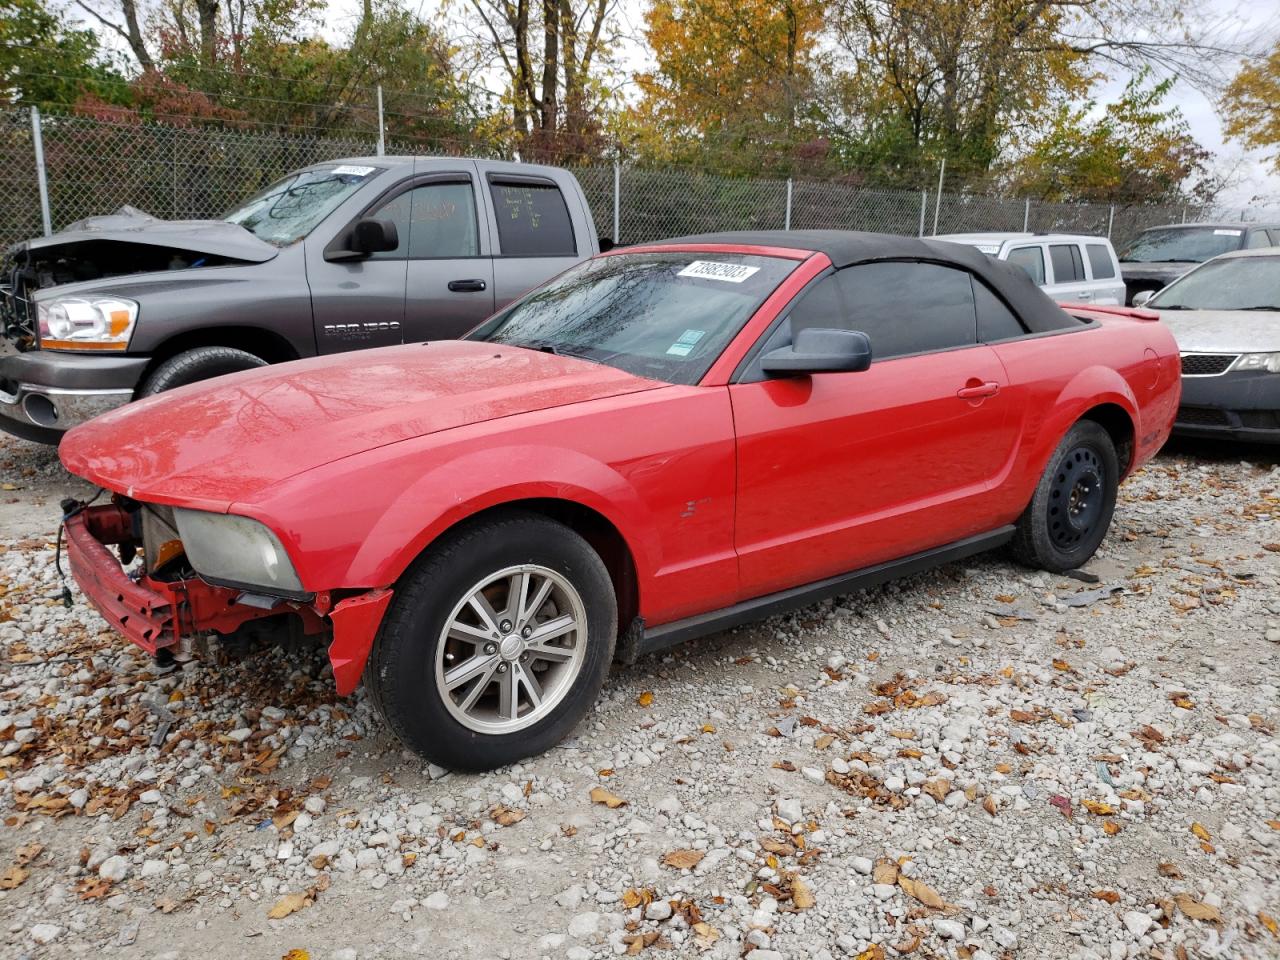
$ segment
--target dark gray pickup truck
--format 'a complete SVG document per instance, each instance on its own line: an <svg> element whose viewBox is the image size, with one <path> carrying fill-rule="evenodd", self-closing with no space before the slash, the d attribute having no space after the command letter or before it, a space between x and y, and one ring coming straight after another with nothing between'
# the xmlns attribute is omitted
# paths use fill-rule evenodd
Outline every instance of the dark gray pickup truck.
<svg viewBox="0 0 1280 960"><path fill-rule="evenodd" d="M115 215L86 219L48 237L18 244L9 251L0 296L0 428L19 437L55 444L71 426L134 399L225 373L308 356L392 344L456 337L531 288L599 250L599 241L582 187L567 170L533 165L454 158L374 157L320 163L292 173L218 221L160 221L128 208Z"/></svg>

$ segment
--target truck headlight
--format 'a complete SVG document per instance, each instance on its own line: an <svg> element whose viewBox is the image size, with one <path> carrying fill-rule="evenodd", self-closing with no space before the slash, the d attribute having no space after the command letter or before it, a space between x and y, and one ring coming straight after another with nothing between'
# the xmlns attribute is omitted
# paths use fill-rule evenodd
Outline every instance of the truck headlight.
<svg viewBox="0 0 1280 960"><path fill-rule="evenodd" d="M64 296L36 302L41 349L126 351L139 311L138 302L121 298Z"/></svg>
<svg viewBox="0 0 1280 960"><path fill-rule="evenodd" d="M265 525L248 517L178 508L174 508L175 523L188 560L195 571L208 581L263 591L269 594L297 598L307 597L289 557L276 535Z"/></svg>
<svg viewBox="0 0 1280 960"><path fill-rule="evenodd" d="M1232 371L1262 371L1274 373L1280 373L1280 351L1271 353L1250 353L1241 355L1232 366Z"/></svg>

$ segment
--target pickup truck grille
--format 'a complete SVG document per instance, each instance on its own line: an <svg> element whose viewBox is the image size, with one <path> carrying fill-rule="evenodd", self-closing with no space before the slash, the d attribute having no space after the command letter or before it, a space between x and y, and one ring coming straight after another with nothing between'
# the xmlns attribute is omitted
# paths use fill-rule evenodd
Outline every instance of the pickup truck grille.
<svg viewBox="0 0 1280 960"><path fill-rule="evenodd" d="M1239 357L1234 354L1206 354L1184 353L1181 357L1181 371L1183 376L1212 376L1224 374Z"/></svg>

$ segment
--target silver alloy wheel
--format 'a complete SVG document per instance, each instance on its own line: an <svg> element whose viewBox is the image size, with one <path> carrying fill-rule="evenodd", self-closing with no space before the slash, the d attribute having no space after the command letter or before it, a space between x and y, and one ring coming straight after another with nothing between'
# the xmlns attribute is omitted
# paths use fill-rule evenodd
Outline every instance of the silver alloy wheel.
<svg viewBox="0 0 1280 960"><path fill-rule="evenodd" d="M570 690L581 669L587 645L587 621L585 607L577 590L561 574L542 565L524 564L499 570L469 588L451 611L437 645L435 671L437 691L452 716L469 729L486 734L507 734L535 724L551 712Z"/></svg>

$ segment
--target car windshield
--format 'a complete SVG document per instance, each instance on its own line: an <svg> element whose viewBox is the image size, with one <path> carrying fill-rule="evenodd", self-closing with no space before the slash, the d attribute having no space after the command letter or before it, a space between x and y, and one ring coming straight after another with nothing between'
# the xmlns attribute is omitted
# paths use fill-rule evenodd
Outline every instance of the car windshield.
<svg viewBox="0 0 1280 960"><path fill-rule="evenodd" d="M1280 310L1280 256L1227 257L1198 267L1148 301L1147 306L1163 310Z"/></svg>
<svg viewBox="0 0 1280 960"><path fill-rule="evenodd" d="M261 192L223 217L225 221L242 226L261 239L276 246L287 246L303 238L337 207L378 171L374 166L344 165L294 173Z"/></svg>
<svg viewBox="0 0 1280 960"><path fill-rule="evenodd" d="M676 384L695 384L774 289L797 265L796 261L754 255L665 251L613 255L590 260L573 268L498 315L471 334L469 338L574 356L612 366L637 375Z"/></svg>
<svg viewBox="0 0 1280 960"><path fill-rule="evenodd" d="M1243 243L1244 230L1239 228L1209 226L1193 228L1175 227L1150 229L1143 232L1118 256L1122 262L1203 262L1224 253L1239 249Z"/></svg>

